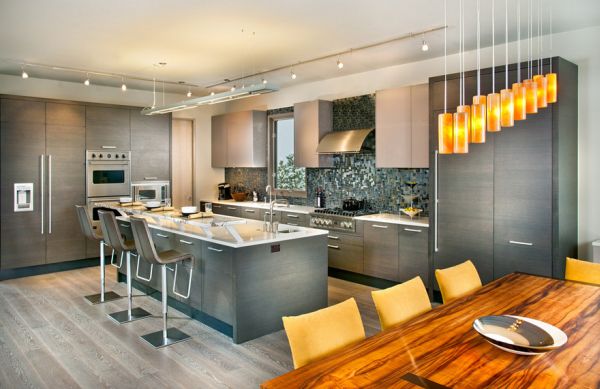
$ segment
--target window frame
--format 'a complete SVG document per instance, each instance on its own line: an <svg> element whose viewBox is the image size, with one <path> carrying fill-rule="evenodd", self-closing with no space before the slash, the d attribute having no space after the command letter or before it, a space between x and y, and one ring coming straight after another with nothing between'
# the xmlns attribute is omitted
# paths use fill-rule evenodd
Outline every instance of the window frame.
<svg viewBox="0 0 600 389"><path fill-rule="evenodd" d="M294 112L285 112L287 113L274 114L268 116L268 179L268 183L272 188L274 194L281 196L290 197L307 198L307 192L306 188L307 184L306 179L306 172L305 175L305 190L299 190L279 189L275 187L276 145L275 146L276 138L276 127L277 121L287 119L294 118Z"/></svg>

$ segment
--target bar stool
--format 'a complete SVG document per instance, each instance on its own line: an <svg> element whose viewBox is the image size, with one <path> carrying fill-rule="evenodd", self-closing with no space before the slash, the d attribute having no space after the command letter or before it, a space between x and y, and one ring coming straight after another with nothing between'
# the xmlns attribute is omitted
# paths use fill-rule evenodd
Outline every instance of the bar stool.
<svg viewBox="0 0 600 389"><path fill-rule="evenodd" d="M130 221L135 244L139 256L138 259L143 258L152 265L155 264L161 266L161 285L163 329L140 337L154 347L158 348L171 345L175 343L190 339L190 336L174 327L167 328L167 315L168 311L167 298L167 264L188 260L195 261L194 255L180 252L176 250L168 250L157 254L146 220L139 217L131 216ZM174 293L185 298L189 297L191 285L192 269L190 272L188 286L187 296L179 294L175 290L175 286L177 282L177 263L176 265L173 286Z"/></svg>
<svg viewBox="0 0 600 389"><path fill-rule="evenodd" d="M144 318L152 315L141 307L132 308L132 281L131 258L132 252L135 248L135 244L133 240L126 241L120 233L114 213L110 211L103 211L99 210L98 213L103 234L108 245L121 254L125 253L126 257L127 275L127 290L128 306L127 310L120 311L109 314L109 317L121 324Z"/></svg>
<svg viewBox="0 0 600 389"><path fill-rule="evenodd" d="M105 291L105 262L104 247L108 246L105 242L101 231L95 230L90 219L87 206L79 205L75 205L82 232L89 239L99 241L100 249L100 293L86 296L84 297L93 304L102 303L122 298L120 295L112 291ZM114 257L114 248L111 255L111 264Z"/></svg>

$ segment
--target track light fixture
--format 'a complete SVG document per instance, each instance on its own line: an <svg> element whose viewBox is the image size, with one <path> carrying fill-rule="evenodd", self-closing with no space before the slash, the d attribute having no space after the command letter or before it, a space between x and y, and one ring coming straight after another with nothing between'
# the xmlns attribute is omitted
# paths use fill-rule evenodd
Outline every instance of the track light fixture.
<svg viewBox="0 0 600 389"><path fill-rule="evenodd" d="M23 67L21 67L22 71L21 76L24 80L25 79L29 78L29 76L27 72L25 71Z"/></svg>
<svg viewBox="0 0 600 389"><path fill-rule="evenodd" d="M295 80L297 77L296 73L292 70L291 73L290 78L291 76L291 79Z"/></svg>
<svg viewBox="0 0 600 389"><path fill-rule="evenodd" d="M192 93L190 89L188 89L188 91L186 95L187 97L191 97L192 95Z"/></svg>
<svg viewBox="0 0 600 389"><path fill-rule="evenodd" d="M90 81L89 74L86 74L86 78L83 83L84 83L85 86L89 86L90 85Z"/></svg>
<svg viewBox="0 0 600 389"><path fill-rule="evenodd" d="M429 47L426 40L425 39L425 34L423 32L422 38L422 42L421 49L424 53L425 52L429 50Z"/></svg>
<svg viewBox="0 0 600 389"><path fill-rule="evenodd" d="M121 89L123 92L127 91L127 87L124 81L124 78L122 78L122 82Z"/></svg>
<svg viewBox="0 0 600 389"><path fill-rule="evenodd" d="M337 61L337 68L341 70L344 66L344 64L339 58Z"/></svg>

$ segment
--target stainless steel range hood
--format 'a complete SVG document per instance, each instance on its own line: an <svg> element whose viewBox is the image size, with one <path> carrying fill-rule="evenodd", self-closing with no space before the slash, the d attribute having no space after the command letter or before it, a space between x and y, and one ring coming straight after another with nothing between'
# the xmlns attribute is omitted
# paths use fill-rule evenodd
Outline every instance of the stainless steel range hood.
<svg viewBox="0 0 600 389"><path fill-rule="evenodd" d="M319 143L317 149L317 153L322 154L332 154L355 153L359 153L365 140L370 133L374 131L373 127L368 129L362 129L342 131L337 131L326 134Z"/></svg>

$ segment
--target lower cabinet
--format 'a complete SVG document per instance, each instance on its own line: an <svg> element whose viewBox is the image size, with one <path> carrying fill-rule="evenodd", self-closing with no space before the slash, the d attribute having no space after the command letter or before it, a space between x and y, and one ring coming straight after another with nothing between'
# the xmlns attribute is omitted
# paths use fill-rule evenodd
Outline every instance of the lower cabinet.
<svg viewBox="0 0 600 389"><path fill-rule="evenodd" d="M429 276L428 251L428 236L429 232L427 227L420 227L400 225L398 236L398 281L403 282L415 277L420 276L424 284L428 286Z"/></svg>
<svg viewBox="0 0 600 389"><path fill-rule="evenodd" d="M287 212L283 209L281 212L281 223L294 226L309 227L309 215L300 213L291 212Z"/></svg>
<svg viewBox="0 0 600 389"><path fill-rule="evenodd" d="M229 247L206 242L202 251L202 277L203 275L202 301L201 310L207 314L229 324L233 324L233 249Z"/></svg>
<svg viewBox="0 0 600 389"><path fill-rule="evenodd" d="M359 273L363 273L363 240L361 236L340 233L330 230L328 238L328 255L329 267Z"/></svg>
<svg viewBox="0 0 600 389"><path fill-rule="evenodd" d="M240 207L240 217L250 219L257 220L261 220L261 209L248 207Z"/></svg>
<svg viewBox="0 0 600 389"><path fill-rule="evenodd" d="M364 228L364 274L384 279L398 281L398 225L385 223L371 222L366 222Z"/></svg>

